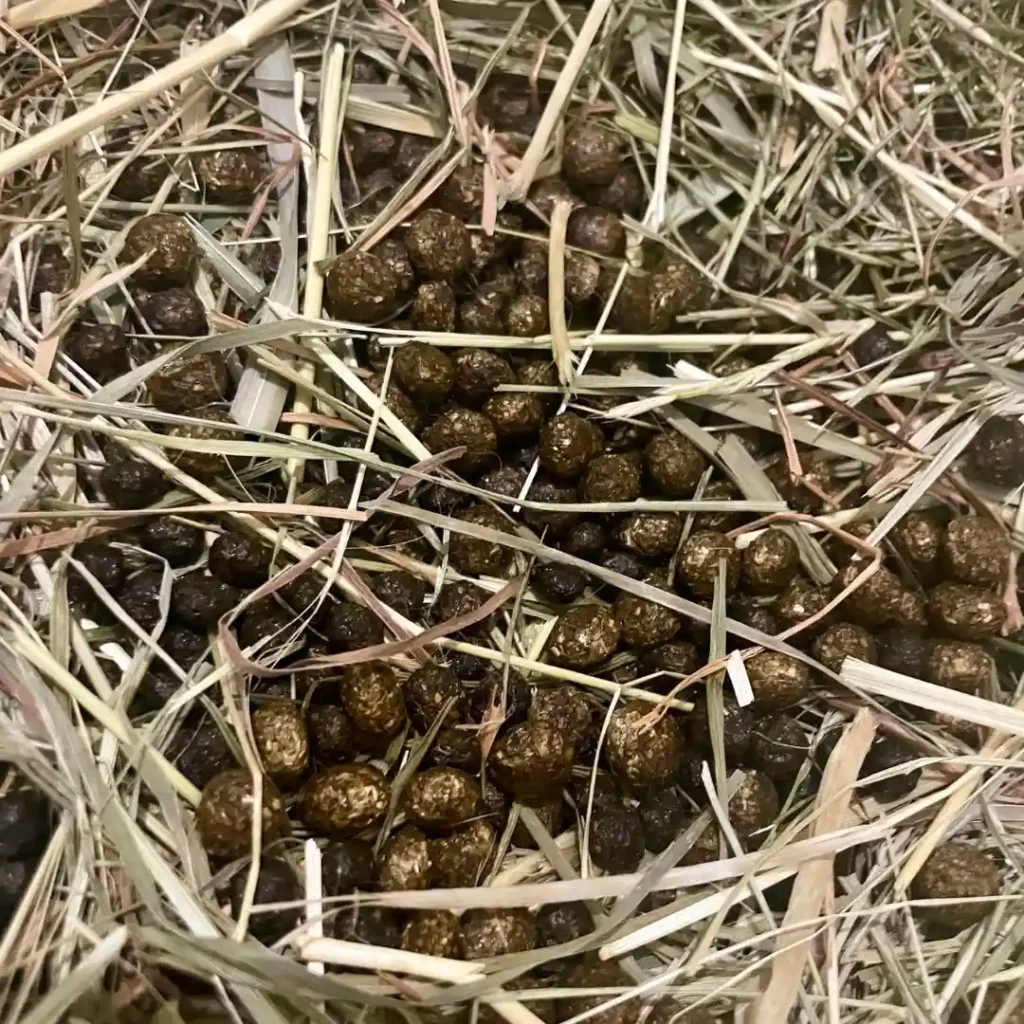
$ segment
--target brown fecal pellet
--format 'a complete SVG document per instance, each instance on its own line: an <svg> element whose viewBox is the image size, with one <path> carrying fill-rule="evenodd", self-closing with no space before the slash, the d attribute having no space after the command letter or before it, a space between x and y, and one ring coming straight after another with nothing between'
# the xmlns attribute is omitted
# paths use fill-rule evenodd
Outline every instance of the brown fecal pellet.
<svg viewBox="0 0 1024 1024"><path fill-rule="evenodd" d="M777 528L769 528L756 538L743 552L742 577L748 588L759 593L769 593L781 590L792 581L800 565L799 552L795 542L786 532Z"/></svg>
<svg viewBox="0 0 1024 1024"><path fill-rule="evenodd" d="M550 474L560 479L568 479L578 476L599 453L602 439L598 428L592 423L573 413L562 413L549 420L542 429L539 436L538 455L542 467Z"/></svg>
<svg viewBox="0 0 1024 1024"><path fill-rule="evenodd" d="M607 660L616 649L620 635L620 628L614 614L607 608L594 604L584 604L576 607L560 616L550 636L547 647L547 655L553 663L564 667L582 670L596 666Z"/></svg>
<svg viewBox="0 0 1024 1024"><path fill-rule="evenodd" d="M653 853L661 853L685 830L689 823L689 804L676 788L667 786L652 790L642 796L638 806L646 849Z"/></svg>
<svg viewBox="0 0 1024 1024"><path fill-rule="evenodd" d="M726 564L725 586L727 592L735 589L739 581L742 557L730 539L724 534L713 531L699 531L690 535L681 547L677 569L681 578L693 593L702 597L710 597L714 595L719 569L719 562L724 559Z"/></svg>
<svg viewBox="0 0 1024 1024"><path fill-rule="evenodd" d="M390 796L390 783L379 770L367 764L343 764L329 767L311 777L300 790L298 804L298 816L307 827L315 832L345 836L354 835L380 822L387 809Z"/></svg>
<svg viewBox="0 0 1024 1024"><path fill-rule="evenodd" d="M575 965L568 970L563 983L565 987L578 989L601 988L622 988L627 990L635 986L632 979L616 962L583 962ZM557 1006L559 1020L564 1021L586 1012L600 1009L610 998L606 995L591 995L559 1000ZM589 1018L595 1024L637 1024L638 1003L633 1000L626 1000Z"/></svg>
<svg viewBox="0 0 1024 1024"><path fill-rule="evenodd" d="M828 587L819 587L804 577L798 575L779 595L775 605L775 612L785 627L802 623L823 610L832 598ZM804 632L809 636L820 631L828 623L830 615L818 620Z"/></svg>
<svg viewBox="0 0 1024 1024"><path fill-rule="evenodd" d="M533 804L546 802L558 794L570 777L576 754L576 747L572 736L560 729L541 724L520 723L501 733L491 749L487 764L493 781L498 787L524 803Z"/></svg>
<svg viewBox="0 0 1024 1024"><path fill-rule="evenodd" d="M421 616L423 601L426 594L426 583L422 578L402 570L394 571L376 572L369 580L370 590L384 603L407 618L417 619ZM323 585L317 582L318 589Z"/></svg>
<svg viewBox="0 0 1024 1024"><path fill-rule="evenodd" d="M448 701L454 701L446 720L457 721L464 699L462 688L456 675L448 666L432 663L428 663L409 675L403 683L403 692L410 719L419 733L426 733Z"/></svg>
<svg viewBox="0 0 1024 1024"><path fill-rule="evenodd" d="M562 903L546 903L537 911L537 924L542 946L551 946L573 941L594 931L594 922L590 912L581 900Z"/></svg>
<svg viewBox="0 0 1024 1024"><path fill-rule="evenodd" d="M645 557L668 557L676 550L682 531L682 523L679 514L671 512L636 512L616 525L614 534L616 542L625 548Z"/></svg>
<svg viewBox="0 0 1024 1024"><path fill-rule="evenodd" d="M641 790L664 783L675 775L682 761L684 746L683 734L678 720L670 714L650 724L644 721L651 712L651 707L632 704L616 708L609 722L605 743L606 756L613 772L632 786Z"/></svg>
<svg viewBox="0 0 1024 1024"><path fill-rule="evenodd" d="M795 719L785 714L780 714L763 721L759 719L754 725L747 760L750 765L768 777L778 786L788 787L796 777L809 752L809 745L805 734Z"/></svg>
<svg viewBox="0 0 1024 1024"><path fill-rule="evenodd" d="M71 262L59 243L53 242L41 246L32 281L31 296L37 306L41 294L59 295L69 288L71 281Z"/></svg>
<svg viewBox="0 0 1024 1024"><path fill-rule="evenodd" d="M433 766L458 768L473 774L479 771L482 758L478 729L472 726L464 727L454 725L442 727L438 732L428 754L428 762Z"/></svg>
<svg viewBox="0 0 1024 1024"><path fill-rule="evenodd" d="M458 311L458 319L459 329L462 333L480 335L504 335L503 306L495 304L484 298L476 297L460 304Z"/></svg>
<svg viewBox="0 0 1024 1024"><path fill-rule="evenodd" d="M171 516L166 516L149 520L139 531L139 543L145 549L167 560L170 565L177 568L194 563L205 550L203 534L201 530Z"/></svg>
<svg viewBox="0 0 1024 1024"><path fill-rule="evenodd" d="M168 449L167 454L173 464L189 475L204 481L242 468L247 460L237 457L204 450L186 448L180 450ZM192 440L229 442L244 437L237 429L221 429L215 424L222 424L227 428L237 428L237 424L227 412L214 408L205 408L194 413L206 422L201 425L185 424L169 426L165 431L168 437Z"/></svg>
<svg viewBox="0 0 1024 1024"><path fill-rule="evenodd" d="M238 589L211 576L205 576L200 572L193 572L175 581L171 595L171 614L194 629L206 631L213 628L222 616L240 602L242 595Z"/></svg>
<svg viewBox="0 0 1024 1024"><path fill-rule="evenodd" d="M682 866L693 866L701 864L712 863L719 860L721 844L720 831L715 827L708 827L700 834L695 842L679 861Z"/></svg>
<svg viewBox="0 0 1024 1024"><path fill-rule="evenodd" d="M605 548L608 540L607 530L600 522L586 520L577 523L568 531L562 543L563 549L568 553L577 557L588 558L597 554Z"/></svg>
<svg viewBox="0 0 1024 1024"><path fill-rule="evenodd" d="M766 474L782 498L793 510L809 514L815 514L826 511L825 503L816 491L830 496L835 486L828 463L826 453L812 453L802 457L803 474L799 479L792 475L787 460L784 456L775 460L765 467Z"/></svg>
<svg viewBox="0 0 1024 1024"><path fill-rule="evenodd" d="M383 891L423 890L429 887L433 880L433 865L427 838L420 829L413 826L405 826L386 841L382 849L376 873L378 883Z"/></svg>
<svg viewBox="0 0 1024 1024"><path fill-rule="evenodd" d="M204 188L207 200L222 203L238 204L250 201L258 190L266 175L265 166L258 153L254 149L226 148L200 154L195 160L196 170Z"/></svg>
<svg viewBox="0 0 1024 1024"><path fill-rule="evenodd" d="M983 920L995 906L995 902L973 902L978 898L999 896L1003 886L1002 873L990 857L965 841L951 840L940 844L925 862L911 884L911 896L922 900L941 899L950 901L944 904L914 908L914 913L950 934L954 934Z"/></svg>
<svg viewBox="0 0 1024 1024"><path fill-rule="evenodd" d="M565 297L572 303L581 304L591 299L597 292L601 269L600 264L595 258L584 253L571 250L565 253L564 278Z"/></svg>
<svg viewBox="0 0 1024 1024"><path fill-rule="evenodd" d="M405 951L451 959L462 959L462 937L458 918L449 910L421 910L413 913L402 928L401 947Z"/></svg>
<svg viewBox="0 0 1024 1024"><path fill-rule="evenodd" d="M353 167L358 174L367 173L388 163L394 156L398 147L398 140L393 133L385 129L367 127L346 130L346 138Z"/></svg>
<svg viewBox="0 0 1024 1024"><path fill-rule="evenodd" d="M176 287L158 291L135 294L135 301L140 315L154 335L166 337L197 337L206 335L209 330L205 307L196 293L189 288ZM195 360L211 359L224 361L221 353L211 353L186 358Z"/></svg>
<svg viewBox="0 0 1024 1024"><path fill-rule="evenodd" d="M442 210L465 222L473 220L478 222L483 201L483 175L481 165L457 166L435 194L436 205Z"/></svg>
<svg viewBox="0 0 1024 1024"><path fill-rule="evenodd" d="M271 564L270 550L258 539L239 533L224 533L217 537L211 546L208 556L208 567L212 575L224 582L240 588L254 588L266 582Z"/></svg>
<svg viewBox="0 0 1024 1024"><path fill-rule="evenodd" d="M964 584L944 582L933 588L928 595L928 612L930 618L938 630L956 638L966 640L981 640L998 634L1005 621L1006 611L1002 601L998 595L982 588Z"/></svg>
<svg viewBox="0 0 1024 1024"><path fill-rule="evenodd" d="M366 384L369 389L378 395L384 394L385 405L397 418L400 422L414 434L419 434L423 426L423 420L419 410L416 405L397 385L393 380L389 380L386 392L384 392L384 377L380 374L374 374L366 379Z"/></svg>
<svg viewBox="0 0 1024 1024"><path fill-rule="evenodd" d="M394 275L398 296L405 296L411 291L415 280L415 275L408 249L404 242L397 238L388 237L384 239L371 249L371 253L382 261Z"/></svg>
<svg viewBox="0 0 1024 1024"><path fill-rule="evenodd" d="M455 330L456 300L451 287L444 281L429 281L419 285L415 296L411 315L414 327L424 331L451 332Z"/></svg>
<svg viewBox="0 0 1024 1024"><path fill-rule="evenodd" d="M484 403L483 412L492 423L499 440L504 441L526 439L536 436L545 421L545 411L541 399L535 395L522 392L506 392L492 395Z"/></svg>
<svg viewBox="0 0 1024 1024"><path fill-rule="evenodd" d="M449 554L453 565L463 574L500 576L504 574L512 562L513 550L505 545L453 531L449 546ZM491 506L479 504L459 513L456 518L466 523L506 534L513 532L508 519Z"/></svg>
<svg viewBox="0 0 1024 1024"><path fill-rule="evenodd" d="M409 133L400 133L398 149L392 161L392 168L394 172L400 179L405 180L413 174L430 154L436 145L435 140L422 136ZM383 78L378 78L373 81L383 81Z"/></svg>
<svg viewBox="0 0 1024 1024"><path fill-rule="evenodd" d="M568 203L570 207L579 205L580 201L563 179L556 176L549 176L533 183L530 188L528 195L528 203L536 209L546 221L550 222L553 209L556 202Z"/></svg>
<svg viewBox="0 0 1024 1024"><path fill-rule="evenodd" d="M478 813L480 801L480 789L478 781L467 773L458 769L446 767L436 767L418 773L409 781L404 795L406 813L410 820L427 830L447 830L464 823Z"/></svg>
<svg viewBox="0 0 1024 1024"><path fill-rule="evenodd" d="M393 311L398 294L399 280L389 265L380 258L368 252L350 251L335 258L328 266L324 282L326 304L332 316L338 319L360 323L373 323L383 320Z"/></svg>
<svg viewBox="0 0 1024 1024"><path fill-rule="evenodd" d="M812 681L810 668L803 662L792 656L765 649L747 660L746 666L750 684L756 700L768 704L784 704L795 703L809 694Z"/></svg>
<svg viewBox="0 0 1024 1024"><path fill-rule="evenodd" d="M724 750L727 762L731 764L742 761L749 748L755 723L755 714L751 707L742 707L730 699L724 699L722 713ZM706 702L702 701L697 703L694 709L686 718L687 735L692 746L704 754L710 763L713 755L712 732L708 708Z"/></svg>
<svg viewBox="0 0 1024 1024"><path fill-rule="evenodd" d="M492 396L499 386L514 383L515 377L512 368L506 359L497 353L484 348L464 348L457 350L452 359L455 373L454 388L457 400L469 406L476 407Z"/></svg>
<svg viewBox="0 0 1024 1024"><path fill-rule="evenodd" d="M722 532L728 532L738 527L749 518L743 513L731 511L719 511L715 512L700 512L693 517L693 530L716 530ZM701 500L730 502L743 497L736 486L730 480L711 480L704 489Z"/></svg>
<svg viewBox="0 0 1024 1024"><path fill-rule="evenodd" d="M692 496L706 467L704 456L696 446L679 434L658 434L646 445L644 456L647 472L658 489L670 498L686 498Z"/></svg>
<svg viewBox="0 0 1024 1024"><path fill-rule="evenodd" d="M135 202L141 202L152 198L160 188L169 172L170 168L165 157L151 157L142 156L129 162L120 172L119 176L111 189L111 194L114 198Z"/></svg>
<svg viewBox="0 0 1024 1024"><path fill-rule="evenodd" d="M328 613L324 631L334 650L350 651L378 645L383 642L384 636L383 624L373 611L353 602L343 601L332 606Z"/></svg>
<svg viewBox="0 0 1024 1024"><path fill-rule="evenodd" d="M203 354L173 360L152 375L147 382L147 395L155 407L166 412L189 413L216 402L222 398L228 388L228 374L226 362L220 353Z"/></svg>
<svg viewBox="0 0 1024 1024"><path fill-rule="evenodd" d="M631 163L623 162L619 166L613 179L607 184L588 188L585 193L589 203L638 218L643 210L645 199L645 191L643 181L635 166Z"/></svg>
<svg viewBox="0 0 1024 1024"><path fill-rule="evenodd" d="M478 484L482 489L510 497L517 497L525 485L527 478L527 472L515 466L505 466L485 473L479 480Z"/></svg>
<svg viewBox="0 0 1024 1024"><path fill-rule="evenodd" d="M203 788L202 796L196 816L196 823L203 846L211 856L227 859L246 855L250 849L252 838L252 822L255 805L252 774L248 769L237 768L224 771L210 779ZM287 826L282 798L272 781L264 779L262 783L261 816L261 833L264 846L282 835Z"/></svg>
<svg viewBox="0 0 1024 1024"><path fill-rule="evenodd" d="M533 508L525 507L522 514L525 522L539 532L546 529L549 535L560 536L572 528L580 518L580 512ZM529 490L527 497L531 501L547 504L565 504L578 502L579 498L576 488L570 484L562 483L551 480L542 473L538 473Z"/></svg>
<svg viewBox="0 0 1024 1024"><path fill-rule="evenodd" d="M908 745L893 737L882 736L874 741L864 761L859 777L863 778L895 768L917 759L918 753ZM923 770L918 768L861 786L862 792L869 794L881 802L890 802L908 795L915 789Z"/></svg>
<svg viewBox="0 0 1024 1024"><path fill-rule="evenodd" d="M475 231L470 234L471 261L470 259L469 273L475 277L479 277L484 274L501 259L505 247L501 244L502 240L495 236L490 236Z"/></svg>
<svg viewBox="0 0 1024 1024"><path fill-rule="evenodd" d="M514 260L514 272L518 290L522 293L535 295L543 298L547 296L547 283L549 258L547 245L533 240L528 240L523 243L519 256Z"/></svg>
<svg viewBox="0 0 1024 1024"><path fill-rule="evenodd" d="M573 126L566 132L563 151L563 168L567 177L576 185L583 187L610 185L619 170L619 140L615 133L590 120L584 120Z"/></svg>
<svg viewBox="0 0 1024 1024"><path fill-rule="evenodd" d="M676 317L706 308L709 295L708 281L695 267L681 258L671 255L664 259L651 278L651 292L653 300L655 321L665 329L671 329Z"/></svg>
<svg viewBox="0 0 1024 1024"><path fill-rule="evenodd" d="M1024 424L1016 417L1004 417L992 416L984 422L972 440L967 451L967 464L972 475L983 482L997 487L1010 488L1017 486L1024 478Z"/></svg>
<svg viewBox="0 0 1024 1024"><path fill-rule="evenodd" d="M371 844L362 840L349 838L331 841L324 847L321 860L323 890L325 895L334 897L348 894L360 889L368 888L373 880L373 848Z"/></svg>
<svg viewBox="0 0 1024 1024"><path fill-rule="evenodd" d="M567 806L564 799L560 796L531 808L538 820L550 836L556 837L564 830L566 818ZM538 849L538 845L532 834L521 817L513 831L512 845L526 849Z"/></svg>
<svg viewBox="0 0 1024 1024"><path fill-rule="evenodd" d="M252 727L255 743L264 771L281 789L290 790L300 783L309 768L310 744L306 724L299 705L283 701L279 701L256 709L252 715Z"/></svg>
<svg viewBox="0 0 1024 1024"><path fill-rule="evenodd" d="M493 825L486 820L477 819L448 835L431 840L430 849L438 885L451 888L474 886L478 884L496 845L497 839Z"/></svg>
<svg viewBox="0 0 1024 1024"><path fill-rule="evenodd" d="M986 690L995 671L995 664L991 655L979 644L956 640L937 640L932 646L927 665L927 678L932 682L960 692L978 694Z"/></svg>
<svg viewBox="0 0 1024 1024"><path fill-rule="evenodd" d="M877 651L874 639L866 628L852 623L840 622L828 626L815 638L812 648L815 658L828 669L838 674L846 657L850 657L873 664L877 663Z"/></svg>
<svg viewBox="0 0 1024 1024"><path fill-rule="evenodd" d="M781 804L777 790L769 777L758 771L750 771L745 774L739 788L729 801L729 819L738 836L745 840L749 839L752 834L770 826L778 816ZM761 837L757 837L758 843Z"/></svg>
<svg viewBox="0 0 1024 1024"><path fill-rule="evenodd" d="M303 897L303 889L292 867L282 859L274 857L262 857L252 900L253 912L248 924L249 935L267 946L281 939L299 923L301 912L299 904ZM232 876L229 887L232 916L237 919L240 915L248 885L248 870L241 870ZM288 907L268 912L258 912L261 904L293 904Z"/></svg>
<svg viewBox="0 0 1024 1024"><path fill-rule="evenodd" d="M666 328L667 324L659 322L653 285L653 278L651 274L627 272L623 280L609 314L609 322L618 332L634 334L655 332ZM605 303L609 300L618 274L618 269L607 265L601 269L596 292Z"/></svg>
<svg viewBox="0 0 1024 1024"><path fill-rule="evenodd" d="M425 209L414 218L406 234L406 243L415 269L422 276L431 280L454 280L468 269L472 256L469 233L463 222L451 214L437 209Z"/></svg>
<svg viewBox="0 0 1024 1024"><path fill-rule="evenodd" d="M144 284L160 287L189 284L198 262L199 250L191 229L184 218L171 214L157 213L140 217L127 232L121 254L121 262L127 264L135 261L152 251L147 263L133 274L133 279Z"/></svg>
<svg viewBox="0 0 1024 1024"><path fill-rule="evenodd" d="M498 437L494 426L486 415L475 410L452 406L440 414L423 433L423 440L435 454L457 447L465 447L466 451L449 465L464 474L475 474L494 463L494 454L497 450Z"/></svg>
<svg viewBox="0 0 1024 1024"><path fill-rule="evenodd" d="M72 328L65 343L67 355L100 384L105 383L128 371L129 367L126 336L123 328L114 324L79 324Z"/></svg>
<svg viewBox="0 0 1024 1024"><path fill-rule="evenodd" d="M580 689L568 684L540 688L533 697L528 714L528 723L547 726L568 735L578 749L582 748L592 729L594 716L594 708Z"/></svg>
<svg viewBox="0 0 1024 1024"><path fill-rule="evenodd" d="M546 300L538 295L526 293L514 297L504 310L503 319L506 332L511 336L532 338L548 332L548 305Z"/></svg>
<svg viewBox="0 0 1024 1024"><path fill-rule="evenodd" d="M941 553L944 536L942 528L934 518L924 513L912 512L903 518L892 531L891 537L896 547L907 560L915 571L920 574L930 574L937 570Z"/></svg>
<svg viewBox="0 0 1024 1024"><path fill-rule="evenodd" d="M474 293L476 298L492 305L502 311L515 296L517 292L517 285L514 271L504 267L495 267Z"/></svg>
<svg viewBox="0 0 1024 1024"><path fill-rule="evenodd" d="M922 631L926 629L928 624L927 609L927 598L923 591L904 588L901 594L893 616L892 622L896 626Z"/></svg>
<svg viewBox="0 0 1024 1024"><path fill-rule="evenodd" d="M855 619L867 625L878 625L890 621L896 614L904 589L898 577L884 566L878 566L872 575L862 581L852 593L844 600L842 609ZM833 589L837 593L853 582L868 566L856 557L850 564L840 571L833 584Z"/></svg>
<svg viewBox="0 0 1024 1024"><path fill-rule="evenodd" d="M345 669L341 684L342 703L358 733L376 742L384 744L400 730L406 719L405 705L401 686L393 670L386 663L375 661L350 665Z"/></svg>
<svg viewBox="0 0 1024 1024"><path fill-rule="evenodd" d="M536 928L533 915L523 908L473 908L464 913L460 921L465 958L469 960L482 959L509 954L527 952L536 946Z"/></svg>
<svg viewBox="0 0 1024 1024"><path fill-rule="evenodd" d="M596 457L587 465L582 484L582 491L586 500L593 503L614 502L630 502L639 497L641 490L641 469L636 459L628 455L614 454L604 454Z"/></svg>
<svg viewBox="0 0 1024 1024"><path fill-rule="evenodd" d="M566 240L568 244L577 248L603 256L612 257L622 256L625 251L625 230L618 214L610 210L594 206L581 206L574 209L569 216L566 232Z"/></svg>
<svg viewBox="0 0 1024 1024"><path fill-rule="evenodd" d="M943 551L946 564L953 579L963 583L995 588L1006 582L1010 555L1009 541L1005 529L991 519L974 515L965 515L952 520L946 528Z"/></svg>
<svg viewBox="0 0 1024 1024"><path fill-rule="evenodd" d="M611 874L629 873L637 870L645 851L643 832L639 813L636 808L617 801L608 800L595 803L590 817L589 852L593 864L601 870Z"/></svg>
<svg viewBox="0 0 1024 1024"><path fill-rule="evenodd" d="M516 370L516 383L520 385L539 388L556 389L559 385L557 370L552 362L535 359L531 359L521 364ZM554 410L558 402L558 396L550 392L545 393L537 392L538 396L548 409Z"/></svg>
<svg viewBox="0 0 1024 1024"><path fill-rule="evenodd" d="M696 670L702 662L696 645L688 641L675 641L659 645L644 653L642 661L644 672L655 672L666 673L676 677L686 677ZM662 683L654 681L653 688L663 692ZM669 682L674 683L674 679Z"/></svg>
<svg viewBox="0 0 1024 1024"><path fill-rule="evenodd" d="M479 587L470 581L460 580L443 585L433 608L431 618L438 623L471 614L481 606L489 595ZM487 630L487 620L472 628Z"/></svg>
<svg viewBox="0 0 1024 1024"><path fill-rule="evenodd" d="M553 564L543 566L533 572L531 579L533 589L543 599L555 604L571 605L584 594L590 581L589 575L581 569L571 566Z"/></svg>
<svg viewBox="0 0 1024 1024"><path fill-rule="evenodd" d="M613 607L615 618L619 625L622 641L630 647L651 646L664 643L672 639L682 626L682 620L678 613L659 603L623 591L616 597ZM661 590L669 591L667 575L663 570L657 570L645 578L644 582Z"/></svg>
<svg viewBox="0 0 1024 1024"><path fill-rule="evenodd" d="M307 727L312 753L321 766L334 765L351 759L356 752L354 735L351 720L343 708L333 705L311 706L307 718Z"/></svg>

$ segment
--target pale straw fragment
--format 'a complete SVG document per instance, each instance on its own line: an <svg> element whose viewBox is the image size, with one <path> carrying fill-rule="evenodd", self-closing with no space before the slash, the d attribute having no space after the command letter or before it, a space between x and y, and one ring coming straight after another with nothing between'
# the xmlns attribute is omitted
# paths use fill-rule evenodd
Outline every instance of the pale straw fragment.
<svg viewBox="0 0 1024 1024"><path fill-rule="evenodd" d="M834 855L804 862L798 872L781 927L789 933L780 943L778 955L772 963L770 979L766 991L753 1008L750 1024L768 1024L787 1019L796 999L805 965L812 952L811 941L817 931L813 923L818 919L825 896L832 886ZM845 731L828 760L816 803L819 812L811 828L812 836L822 836L839 827L845 818L861 767L874 737L876 725L874 714L863 708ZM803 930L789 931L802 924L806 925Z"/></svg>

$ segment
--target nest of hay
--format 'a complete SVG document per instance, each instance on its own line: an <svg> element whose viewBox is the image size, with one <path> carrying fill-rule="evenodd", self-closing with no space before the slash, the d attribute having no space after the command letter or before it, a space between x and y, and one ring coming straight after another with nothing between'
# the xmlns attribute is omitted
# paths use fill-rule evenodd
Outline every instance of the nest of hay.
<svg viewBox="0 0 1024 1024"><path fill-rule="evenodd" d="M253 7L28 1L0 10L0 1019L15 1021L603 1021L1012 1021L1022 1013L1018 770L1024 730L1017 561L1022 542L1019 132L1013 11L942 3L749 5L427 3L323 8L282 0Z"/></svg>

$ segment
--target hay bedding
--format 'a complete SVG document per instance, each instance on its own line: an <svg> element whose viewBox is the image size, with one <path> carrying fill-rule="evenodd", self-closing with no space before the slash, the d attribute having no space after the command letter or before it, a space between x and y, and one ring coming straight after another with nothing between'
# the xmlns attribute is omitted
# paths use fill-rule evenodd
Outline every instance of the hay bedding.
<svg viewBox="0 0 1024 1024"><path fill-rule="evenodd" d="M1020 489L1018 99L1015 9L944 4L646 4L317 7L277 0L253 8L27 2L4 8L0 58L0 598L0 923L0 1018L12 1021L584 1021L1012 1021L1021 1017L1018 830Z"/></svg>

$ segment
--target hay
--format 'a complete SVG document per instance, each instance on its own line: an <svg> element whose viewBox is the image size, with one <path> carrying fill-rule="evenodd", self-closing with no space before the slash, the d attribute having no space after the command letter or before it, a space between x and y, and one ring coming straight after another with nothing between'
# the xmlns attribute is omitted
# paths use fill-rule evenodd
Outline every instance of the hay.
<svg viewBox="0 0 1024 1024"><path fill-rule="evenodd" d="M1024 750L1018 637L997 641L999 688L967 695L850 659L836 675L817 663L801 639L813 620L771 637L727 614L723 569L710 607L574 557L520 523L508 534L405 503L407 491L430 483L509 511L678 512L691 532L695 515L722 512L765 517L734 532L739 549L776 523L797 543L804 572L824 586L850 547L876 561L912 509L943 503L994 515L1014 548L1005 594L1009 624L1020 627L1015 568L1024 540L1020 488L1005 493L964 477L962 457L989 416L1024 414L1021 329L1020 64L1015 8L919 3L680 3L502 4L481 0L363 8L274 0L252 7L31 1L0 8L0 755L50 798L59 820L0 939L0 1019L127 1021L461 1020L488 1007L511 1024L537 1024L554 998L580 995L544 972L580 954L622 963L633 985L597 988L601 1006L571 1019L634 1024L663 995L678 1000L684 1023L708 1008L725 1020L943 1021L960 997L1021 978L1020 758ZM535 810L515 808L485 883L474 888L362 895L364 902L398 910L533 907L582 899L594 915L595 931L573 942L486 961L458 961L330 938L330 921L354 899L325 896L317 842L297 834L281 850L305 868L301 924L272 949L246 938L246 928L272 909L254 904L255 866L248 865L241 913L232 921L196 835L193 812L201 792L172 762L174 738L191 708L206 707L257 774L248 710L257 684L380 657L407 671L441 650L476 656L538 684L573 683L602 706L605 721L626 696L660 714L691 711L696 683L705 681L712 753L705 777L711 808L635 875L597 875L590 859L593 788L577 822L552 836ZM417 337L445 349L470 347L553 357L561 386L506 385L644 432L662 423L692 439L735 484L741 497L692 499L550 505L528 496L537 463L517 496L497 495L461 478L371 389L354 353L378 341L391 380L396 348ZM417 211L472 153L485 160L484 230L549 239L551 333L527 339L348 324L325 316L322 272L333 253L369 249ZM567 205L538 233L505 224L498 212L559 166L565 111L585 108L618 129L646 184L645 212L627 223L630 254L655 238L698 272L714 298L657 336L573 327L563 314ZM168 511L214 534L234 526L272 549L278 575L222 621L202 670L188 674L160 647L173 571L164 563L158 631L143 631L77 557L77 545L100 536L131 546L129 531ZM710 631L708 661L666 697L640 669L629 679L553 666L543 654L556 615L531 586L530 572L544 562L584 569L597 584L656 602ZM789 654L814 668L817 690L797 711L810 750L801 781L840 730L820 794L797 784L758 849L746 849L730 823L725 700L754 701L745 660L760 647ZM131 325L132 276L149 257L119 266L125 227L135 215L162 211L186 215L204 258L197 284L213 333L154 356L140 336L132 369L100 384L67 354L68 331L78 317ZM267 649L243 650L233 631L237 615L309 567L327 589L371 608L389 629L384 645L282 667ZM1006 886L985 923L950 940L923 930L911 886L929 856L955 833L999 855ZM424 628L382 603L365 581L393 566L412 572L434 593L459 576L447 559L451 537L460 534L510 548L514 579L478 581L490 598L479 614ZM152 408L144 389L172 356L222 353L239 381L230 425L198 441L167 432L207 421ZM413 133L433 146L415 172L371 216L351 208L338 177L351 170L342 127L351 123ZM743 444L753 428L777 435L794 470L814 451L832 460L840 493L815 516L792 507ZM191 158L247 143L267 149L269 172L253 203L203 203ZM476 105L488 81L508 72L547 99L521 158L504 149ZM175 488L155 508L118 512L91 500L87 481L120 452L156 466ZM870 781L923 770L913 793L886 805L855 783L874 728L909 744L919 758ZM131 719L128 708L151 662L173 675L180 688L155 717ZM360 539L355 530L388 517L424 538L424 557ZM58 239L71 259L62 293L32 293L43 245ZM134 161L159 160L165 177L151 199L118 198L116 183ZM440 725L380 756L402 790ZM859 366L852 347L876 323L902 345L896 353ZM342 466L354 471L348 508L324 507L308 478L334 479ZM251 270L240 246L278 244L282 263L270 283ZM724 837L718 861L680 864L712 821ZM231 460L213 483L182 469L183 453ZM764 890L795 877L789 912L770 905ZM88 589L102 624L69 597L69 580ZM354 57L376 64L384 82L355 81ZM620 375L606 367L623 352L644 362ZM391 479L385 494L366 498L369 473ZM208 995L194 1001L184 975L209 979ZM539 848L528 852L511 841L517 820ZM758 361L716 374L738 349ZM491 615L491 634L457 632Z"/></svg>

